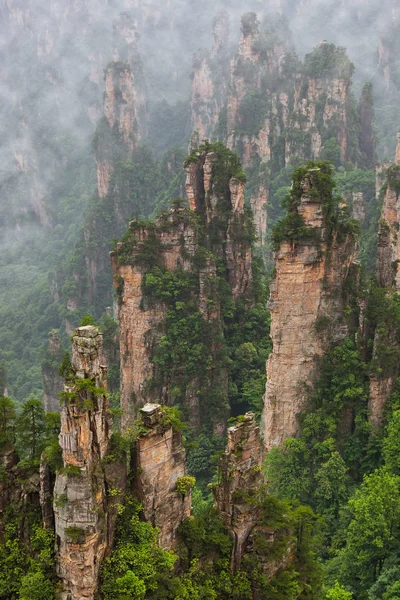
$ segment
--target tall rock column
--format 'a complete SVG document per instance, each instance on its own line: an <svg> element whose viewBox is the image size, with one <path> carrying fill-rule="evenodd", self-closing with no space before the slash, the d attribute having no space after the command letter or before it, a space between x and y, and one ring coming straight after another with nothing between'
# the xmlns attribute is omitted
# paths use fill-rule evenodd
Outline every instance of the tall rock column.
<svg viewBox="0 0 400 600"><path fill-rule="evenodd" d="M394 165L390 166L386 171L386 191L383 203L378 235L377 266L377 280L380 286L385 287L394 287L398 293L400 290L400 271L398 261L400 258L400 241L398 233L400 218L400 204L399 200L400 190L400 132L397 136L396 160Z"/></svg>
<svg viewBox="0 0 400 600"><path fill-rule="evenodd" d="M99 571L102 559L111 542L105 478L101 461L106 456L111 435L111 424L106 391L106 370L102 354L102 336L94 326L76 328L72 342L72 360L70 368L66 366L64 404L61 413L61 430L59 438L62 451L64 468L58 472L54 490L54 503L57 569L63 585L62 598L68 600L94 599L97 590Z"/></svg>
<svg viewBox="0 0 400 600"><path fill-rule="evenodd" d="M394 292L400 293L400 271L399 267L400 255L399 225L400 219L400 134L398 134L395 163L384 170L386 188L379 225L376 272L377 282L380 287L386 289L386 293L389 297ZM370 375L370 392L369 399L370 423L375 431L382 423L386 401L394 389L399 371L397 363L391 364L386 362L380 365L379 371ZM379 349L383 347L392 352L398 347L398 338L396 324L392 321L378 327L374 337L373 360L379 362Z"/></svg>
<svg viewBox="0 0 400 600"><path fill-rule="evenodd" d="M133 221L123 242L118 243L111 255L115 286L118 296L118 316L120 328L121 387L122 427L128 429L138 415L138 410L148 402L160 402L168 405L180 403L186 420L197 430L206 424L217 435L224 431L229 409L228 402L228 369L221 359L224 342L224 330L221 312L221 288L235 300L241 300L249 305L253 302L251 238L253 228L250 215L244 205L244 177L238 157L219 143L205 145L192 152L186 162L186 188L188 204L183 201L175 202L170 211L146 226ZM186 340L187 329L183 327L179 340L175 340L174 320L181 328L184 321L197 323L190 338ZM189 365L191 348L202 348L204 362L196 369ZM189 348L185 356L181 355L180 344ZM177 349L172 352L164 353L167 346ZM214 402L214 410L209 410L210 402Z"/></svg>
<svg viewBox="0 0 400 600"><path fill-rule="evenodd" d="M231 565L234 570L239 568L241 559L245 552L250 536L260 519L260 510L254 503L263 481L261 470L261 449L260 430L252 413L247 413L244 417L240 418L236 424L228 429L228 442L225 452L220 461L219 476L219 481L214 490L216 505L225 525L232 534L234 543L231 560Z"/></svg>
<svg viewBox="0 0 400 600"><path fill-rule="evenodd" d="M168 417L168 413L158 404L146 404L140 411L142 422L147 431L138 438L135 445L135 467L136 471L135 488L136 495L142 503L144 515L147 521L159 528L159 545L165 549L171 549L176 545L178 528L183 521L190 516L191 506L191 486L184 487L179 492L179 483L187 481L186 460L186 455L181 432L175 430Z"/></svg>
<svg viewBox="0 0 400 600"><path fill-rule="evenodd" d="M229 18L227 12L221 11L215 19L213 26L213 47L211 52L200 50L195 54L193 62L193 72L190 107L191 115L191 125L192 131L196 131L200 142L206 139L211 139L215 131L221 109L225 100L229 71L229 63L227 49L229 34Z"/></svg>
<svg viewBox="0 0 400 600"><path fill-rule="evenodd" d="M318 373L318 360L333 341L339 342L347 333L343 310L343 287L351 266L356 256L356 243L352 234L347 232L342 223L340 233L336 227L329 228L325 221L326 211L333 198L331 190L326 196L326 190L321 189L321 173L319 167L304 172L296 171L292 188L288 230L281 235L279 247L275 252L276 274L271 284L270 309L272 318L271 329L273 349L267 364L267 380L262 429L266 449L281 445L286 438L296 436L298 429L297 417L306 407ZM338 206L333 210L340 211ZM290 222L298 223L294 226ZM297 235L295 231L299 227Z"/></svg>

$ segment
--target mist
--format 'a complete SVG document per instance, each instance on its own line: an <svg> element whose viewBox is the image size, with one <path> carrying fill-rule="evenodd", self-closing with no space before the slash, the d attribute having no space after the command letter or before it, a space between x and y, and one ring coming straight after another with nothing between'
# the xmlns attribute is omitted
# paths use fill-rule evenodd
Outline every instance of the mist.
<svg viewBox="0 0 400 600"><path fill-rule="evenodd" d="M0 320L8 323L6 335L0 337L0 363L14 363L8 380L26 377L25 391L41 392L40 358L49 326L60 327L66 308L57 308L62 302L62 290L70 265L79 262L78 246L88 212L89 200L96 192L96 167L93 156L92 141L98 123L103 115L104 70L113 58L113 21L124 11L133 19L138 36L138 49L143 65L150 122L150 136L142 141L160 157L169 146L166 138L172 125L177 129L172 142L185 151L191 134L188 116L193 56L199 48L210 49L212 44L212 22L220 10L227 11L230 18L229 53L235 55L240 34L240 19L245 12L255 12L261 22L268 22L271 14L280 14L287 20L296 52L302 58L323 39L345 48L355 65L354 90L357 96L366 80L374 82L376 125L380 138L380 159L393 155L396 128L400 123L397 107L400 82L394 77L388 83L378 50L382 38L393 35L399 26L400 4L397 0L343 0L339 2L331 0L205 0L200 3L193 0L57 0L0 0L0 254ZM18 341L14 349L13 330L16 337L30 340L25 346ZM37 314L33 298L40 297L41 314ZM25 314L25 333L18 333ZM30 374L18 373L30 364Z"/></svg>

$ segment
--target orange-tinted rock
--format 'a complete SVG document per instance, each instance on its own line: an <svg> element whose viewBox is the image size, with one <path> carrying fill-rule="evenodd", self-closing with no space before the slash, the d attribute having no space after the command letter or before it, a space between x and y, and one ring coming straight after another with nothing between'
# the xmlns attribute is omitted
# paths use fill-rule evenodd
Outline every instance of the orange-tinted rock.
<svg viewBox="0 0 400 600"><path fill-rule="evenodd" d="M181 523L190 516L191 506L191 491L184 495L175 490L178 479L187 475L185 453L181 433L174 430L172 426L165 421L166 417L160 405L146 404L141 410L143 425L149 430L137 439L135 450L135 467L136 473L135 492L142 504L145 518L154 526L159 528L159 545L165 549L172 549L177 544L177 531Z"/></svg>
<svg viewBox="0 0 400 600"><path fill-rule="evenodd" d="M93 599L97 591L99 571L102 558L112 542L112 529L109 525L110 516L106 491L105 475L102 466L102 462L108 450L111 433L111 420L106 392L106 371L102 354L102 336L95 327L87 326L76 329L72 344L72 371L66 380L65 391L68 395L61 412L61 430L59 438L65 468L57 473L54 491L54 511L55 519L57 571L63 585L62 598L70 600ZM80 391L78 381L87 382Z"/></svg>
<svg viewBox="0 0 400 600"><path fill-rule="evenodd" d="M139 408L148 402L173 403L174 388L182 389L182 407L191 426L198 430L206 417L216 435L224 430L228 407L221 402L222 412L215 411L207 417L206 395L217 392L226 398L228 389L227 366L218 363L223 333L221 317L221 299L218 287L216 258L220 259L234 300L245 297L251 303L252 291L251 244L247 235L248 218L244 204L244 183L232 175L218 175L218 147L213 151L202 150L192 157L186 169L187 175L186 190L190 206L174 205L168 214L156 219L154 226L145 228L134 222L130 227L131 242L120 243L111 255L115 287L119 294L118 315L120 330L121 385L122 427L127 428L137 417ZM143 293L144 276L150 268L140 260L144 245L150 241L157 245L157 263L160 268L170 271L180 270L192 272L194 276L191 297L203 318L214 332L205 343L215 362L200 382L197 375L177 382L173 377L162 376L162 382L154 386L154 380L160 382L160 370L153 361L153 355L165 332L168 303L159 298L150 300ZM199 261L194 260L197 250L203 258Z"/></svg>
<svg viewBox="0 0 400 600"><path fill-rule="evenodd" d="M258 507L251 503L251 499L255 500L263 482L261 471L261 451L260 430L252 413L247 413L243 419L228 429L228 442L225 452L220 461L219 474L219 483L214 489L215 503L225 525L232 534L234 545L231 560L232 569L238 569L248 543L250 535L257 526L260 519L260 512Z"/></svg>
<svg viewBox="0 0 400 600"><path fill-rule="evenodd" d="M347 329L344 319L342 290L347 276L356 256L356 244L351 236L339 242L337 235L333 234L328 253L327 234L324 224L321 200L317 198L313 189L313 172L312 169L301 183L303 193L297 211L303 217L306 228L315 228L313 239L304 239L292 244L284 240L275 254L276 274L270 286L271 336L273 343L273 350L267 363L267 382L263 418L262 432L266 449L282 445L286 438L296 436L299 430L297 416L305 410L318 373L318 360L328 348L328 336L322 335L318 327L321 322L328 325L332 341L339 341L347 336Z"/></svg>

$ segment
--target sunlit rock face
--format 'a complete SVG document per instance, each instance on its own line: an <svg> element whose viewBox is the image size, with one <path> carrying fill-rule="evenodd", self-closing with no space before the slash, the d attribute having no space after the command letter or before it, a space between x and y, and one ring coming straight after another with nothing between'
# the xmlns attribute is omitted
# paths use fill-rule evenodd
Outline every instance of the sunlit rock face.
<svg viewBox="0 0 400 600"><path fill-rule="evenodd" d="M62 597L69 600L93 599L98 588L98 576L102 558L112 542L112 530L106 490L106 478L102 464L108 450L111 433L111 425L106 392L106 370L102 353L102 336L95 327L87 326L76 329L72 341L72 358L70 372L66 374L65 401L61 413L61 431L59 437L64 467L57 474L54 490L54 505L57 571L63 586Z"/></svg>

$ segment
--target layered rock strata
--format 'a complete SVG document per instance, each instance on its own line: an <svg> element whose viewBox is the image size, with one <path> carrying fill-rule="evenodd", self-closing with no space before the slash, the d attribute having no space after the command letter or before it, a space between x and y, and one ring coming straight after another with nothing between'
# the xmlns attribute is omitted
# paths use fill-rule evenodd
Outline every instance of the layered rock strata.
<svg viewBox="0 0 400 600"><path fill-rule="evenodd" d="M400 218L400 204L399 200L400 180L400 134L398 134L397 141L396 160L394 164L386 169L386 191L383 203L378 234L377 265L377 281L381 287L394 288L398 293L400 290L400 270L397 263L400 259L400 240L398 235Z"/></svg>
<svg viewBox="0 0 400 600"><path fill-rule="evenodd" d="M168 420L168 416L160 405L154 404L146 404L140 411L142 422L147 431L138 438L135 445L135 494L141 502L146 520L159 529L158 544L165 549L171 549L176 545L178 528L183 521L190 516L191 508L191 489L184 494L177 491L176 485L180 478L187 476L186 465L186 456L181 433L175 430Z"/></svg>
<svg viewBox="0 0 400 600"><path fill-rule="evenodd" d="M202 134L220 139L239 154L243 164L250 174L249 201L254 214L259 243L263 245L266 239L268 205L271 180L280 169L291 164L319 158L327 145L330 149L335 139L341 162L357 160L356 146L360 143L366 165L373 162L375 141L371 121L372 109L370 88L366 85L362 98L359 115L353 115L351 85L352 65L343 50L325 42L318 45L302 64L294 53L290 33L284 20L272 17L262 26L253 12L243 15L238 52L231 60L229 80L218 119L215 115L215 107L210 101L212 72L206 54L197 55L192 91L191 119L193 124ZM361 123L360 139L352 140L349 132L355 119Z"/></svg>
<svg viewBox="0 0 400 600"><path fill-rule="evenodd" d="M107 454L111 433L111 424L106 391L106 371L102 354L102 336L94 326L79 327L73 335L71 368L66 375L64 402L61 413L61 431L59 437L64 466L57 474L54 490L54 505L57 570L62 583L62 598L70 600L93 599L96 593L101 561L112 540L109 524L109 516L105 474L101 462Z"/></svg>
<svg viewBox="0 0 400 600"><path fill-rule="evenodd" d="M145 257L153 247L159 272L188 272L194 274L189 290L190 302L196 306L208 328L214 331L205 342L213 358L213 367L209 369L201 385L197 376L183 380L184 396L182 400L186 417L197 430L201 424L201 402L206 402L207 388L221 390L222 395L227 396L228 383L226 366L217 364L223 330L221 319L221 300L218 290L217 260L224 264L224 275L234 300L252 297L251 243L246 235L249 217L244 208L244 183L232 173L220 173L224 163L218 152L203 149L193 154L187 166L186 191L190 207L182 203L175 204L169 212L157 219L154 225L145 227L136 222L131 222L129 234L111 255L115 285L119 297L118 316L120 327L121 391L121 404L123 411L123 428L127 427L138 416L138 409L148 402L162 399L163 403L172 404L174 386L182 387L182 382L165 375L156 390L150 384L159 379L160 369L154 364L153 355L166 331L166 318L168 311L168 294L157 298L146 295L146 276L153 267ZM216 433L220 432L227 415L209 415Z"/></svg>
<svg viewBox="0 0 400 600"><path fill-rule="evenodd" d="M317 180L320 169L310 169L299 183L300 196L293 210L304 223L304 234L297 240L283 240L275 254L276 273L270 287L271 334L273 349L267 364L267 382L263 416L263 431L264 445L267 450L275 446L281 446L286 438L296 436L299 430L297 416L306 408L318 371L318 361L332 342L338 342L346 337L348 332L343 312L344 306L343 290L347 277L356 257L356 243L352 235L332 231L328 236L328 228L324 221L324 209L323 202L317 191Z"/></svg>
<svg viewBox="0 0 400 600"><path fill-rule="evenodd" d="M386 289L388 296L394 292L400 293L400 271L399 267L400 255L399 227L400 217L400 204L399 200L400 184L400 135L398 133L395 163L384 170L383 175L379 174L379 183L385 183L386 188L379 225L378 236L377 259L376 272L377 282L379 286ZM370 375L370 387L369 400L370 422L374 430L378 429L383 421L385 405L388 398L394 390L399 370L397 364L388 364L384 363L380 367L379 372ZM398 339L395 321L389 323L383 328L378 328L375 334L373 353L373 360L379 364L379 349L383 347L388 351L395 352L398 345Z"/></svg>
<svg viewBox="0 0 400 600"><path fill-rule="evenodd" d="M219 483L214 489L215 503L225 525L231 533L234 541L231 560L231 566L234 570L238 569L249 542L249 537L260 520L260 510L254 502L264 481L261 472L261 449L260 430L252 413L248 413L233 426L228 428L228 442L225 452L220 461L219 472Z"/></svg>

